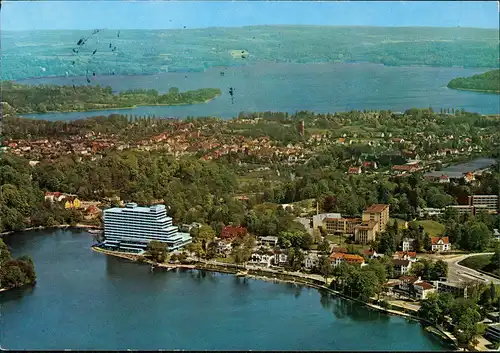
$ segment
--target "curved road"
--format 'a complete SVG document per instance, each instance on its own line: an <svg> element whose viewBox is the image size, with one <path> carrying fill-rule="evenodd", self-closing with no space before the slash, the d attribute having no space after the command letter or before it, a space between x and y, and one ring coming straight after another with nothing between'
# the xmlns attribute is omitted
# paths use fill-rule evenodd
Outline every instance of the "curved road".
<svg viewBox="0 0 500 353"><path fill-rule="evenodd" d="M448 277L450 280L469 281L473 281L494 282L494 284L500 284L500 280L490 276L481 273L477 271L461 265L460 266L459 262L467 258L472 256L485 255L492 255L491 251L490 253L486 253L472 254L462 255L450 258L448 258L442 260L448 263Z"/></svg>

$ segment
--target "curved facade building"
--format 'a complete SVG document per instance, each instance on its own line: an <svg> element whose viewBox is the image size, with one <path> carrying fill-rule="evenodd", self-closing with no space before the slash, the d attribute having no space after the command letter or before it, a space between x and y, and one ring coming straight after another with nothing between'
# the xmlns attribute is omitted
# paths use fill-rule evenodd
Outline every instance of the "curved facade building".
<svg viewBox="0 0 500 353"><path fill-rule="evenodd" d="M123 208L117 207L105 210L103 214L104 224L104 241L101 245L108 248L112 248L119 250L133 252L141 252L146 249L149 242L155 240L166 243L168 246L169 250L176 250L190 243L192 239L189 233L183 233L178 231L178 227L173 225L172 218L167 216L165 205L156 205L148 207L140 207L135 203L127 203Z"/></svg>

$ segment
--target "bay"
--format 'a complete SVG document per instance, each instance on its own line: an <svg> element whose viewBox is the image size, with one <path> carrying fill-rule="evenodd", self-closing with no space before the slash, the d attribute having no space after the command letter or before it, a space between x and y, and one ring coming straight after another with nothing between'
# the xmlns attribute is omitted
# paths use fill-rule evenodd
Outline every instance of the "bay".
<svg viewBox="0 0 500 353"><path fill-rule="evenodd" d="M38 284L33 288L7 291L0 294L2 336L1 347L9 349L45 350L68 349L122 349L261 350L446 350L445 346L435 337L425 332L419 323L411 322L399 317L388 316L345 300L321 293L315 289L287 284L240 278L231 275L193 271L149 272L149 267L96 253L91 250L92 238L86 231L68 230L44 230L9 235L4 238L15 256L30 255L34 260L38 276Z"/></svg>
<svg viewBox="0 0 500 353"><path fill-rule="evenodd" d="M182 106L143 106L132 109L112 109L100 111L38 114L24 114L25 117L53 120L73 120L99 115L108 115L113 113L183 118L190 116L214 116L228 119L236 116L241 112L281 111L293 113L302 109L322 113L329 113L354 110L381 110L404 111L410 108L457 108L482 114L500 114L500 102L498 95L476 92L453 90L445 87L452 78L469 76L487 71L487 69L472 69L441 67L408 66L404 67L392 67L368 63L312 63L306 64L284 63L260 63L246 66L210 68L203 72L175 72L141 76L97 76L92 78L94 84L112 87L115 92L131 89L155 89L164 93L171 87L177 87L181 90L192 90L200 88L220 88L224 94L208 103ZM87 84L84 77L53 77L21 80L16 82L28 84ZM229 87L234 87L234 104L229 94Z"/></svg>

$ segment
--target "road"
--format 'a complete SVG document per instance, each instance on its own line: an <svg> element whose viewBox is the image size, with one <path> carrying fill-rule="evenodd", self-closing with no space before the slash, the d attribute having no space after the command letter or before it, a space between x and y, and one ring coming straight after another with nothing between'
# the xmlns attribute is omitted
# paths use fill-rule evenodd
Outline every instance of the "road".
<svg viewBox="0 0 500 353"><path fill-rule="evenodd" d="M486 275L457 263L467 258L472 256L485 255L491 255L494 253L481 253L479 254L472 254L460 255L451 257L443 258L442 260L448 263L448 277L450 281L476 281L491 282L491 281L495 284L500 284L500 280L490 276Z"/></svg>

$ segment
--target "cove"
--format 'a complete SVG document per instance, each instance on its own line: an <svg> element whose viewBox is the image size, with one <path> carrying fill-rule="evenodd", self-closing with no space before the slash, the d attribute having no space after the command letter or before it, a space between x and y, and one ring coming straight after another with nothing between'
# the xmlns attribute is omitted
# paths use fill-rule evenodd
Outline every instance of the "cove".
<svg viewBox="0 0 500 353"><path fill-rule="evenodd" d="M134 109L112 109L100 111L38 114L26 114L22 116L50 120L75 120L97 115L122 114L144 115L153 114L159 117L173 117L180 118L204 116L214 116L228 119L236 116L241 112L281 111L292 113L302 110L307 110L319 113L329 113L356 110L381 110L404 111L410 108L426 108L430 106L437 110L441 108L463 108L467 111L483 114L500 114L500 104L498 95L475 92L454 90L446 87L449 81L456 77L466 77L486 71L488 69L473 69L417 66L393 67L367 63L317 63L305 64L283 63L259 63L254 65L222 68L210 68L203 72L176 72L142 76L112 76L94 77L94 83L103 86L111 86L115 92L136 88L155 89L164 94L171 87L177 87L182 91L203 88L219 88L223 92L221 96L205 104L178 106L141 106ZM21 80L16 82L27 84L55 84L62 85L85 84L85 78L54 77ZM235 88L233 105L229 92L230 87ZM225 72L224 76L219 75L221 71Z"/></svg>
<svg viewBox="0 0 500 353"><path fill-rule="evenodd" d="M242 278L230 275L197 271L161 271L149 272L149 266L130 262L91 251L92 238L86 231L72 230L44 230L13 234L3 237L15 256L29 254L35 262L38 278L36 287L0 293L2 337L1 347L9 349L46 350L67 349L110 350L135 349L246 350L446 350L438 338L425 332L420 324L399 317L389 316L307 287Z"/></svg>

